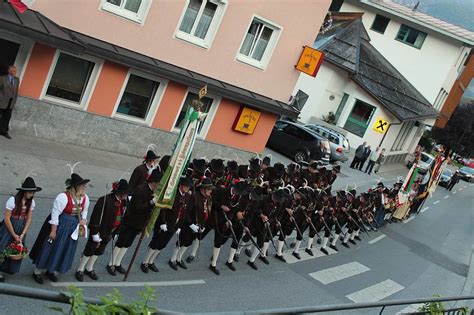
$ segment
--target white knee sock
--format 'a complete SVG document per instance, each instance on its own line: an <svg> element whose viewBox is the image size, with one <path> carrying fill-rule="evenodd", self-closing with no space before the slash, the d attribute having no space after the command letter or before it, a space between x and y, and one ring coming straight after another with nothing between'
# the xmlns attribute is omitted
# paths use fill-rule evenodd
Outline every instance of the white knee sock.
<svg viewBox="0 0 474 315"><path fill-rule="evenodd" d="M353 231L350 236L350 240L354 240L355 236L356 236L358 231Z"/></svg>
<svg viewBox="0 0 474 315"><path fill-rule="evenodd" d="M143 264L148 264L155 251L156 250L154 250L150 248L149 249L143 261Z"/></svg>
<svg viewBox="0 0 474 315"><path fill-rule="evenodd" d="M307 249L311 249L314 241L314 238L308 238L307 247Z"/></svg>
<svg viewBox="0 0 474 315"><path fill-rule="evenodd" d="M284 241L280 241L279 239L277 246L277 255L280 256L282 255L282 251L284 243Z"/></svg>
<svg viewBox="0 0 474 315"><path fill-rule="evenodd" d="M172 255L170 259L171 262L175 262L177 261L177 257L180 247L178 247L176 246L173 251Z"/></svg>
<svg viewBox="0 0 474 315"><path fill-rule="evenodd" d="M333 246L335 246L339 237L339 234L335 234L335 236L332 241L331 244Z"/></svg>
<svg viewBox="0 0 474 315"><path fill-rule="evenodd" d="M249 260L250 262L254 262L260 253L258 249L256 249L258 248L254 246L252 254Z"/></svg>
<svg viewBox="0 0 474 315"><path fill-rule="evenodd" d="M115 265L116 266L120 266L122 262L122 260L125 254L128 249L129 248L120 248L120 252L117 256L117 258L115 262L114 261Z"/></svg>
<svg viewBox="0 0 474 315"><path fill-rule="evenodd" d="M99 256L95 255L94 255L90 257L87 263L86 268L87 271L92 271L94 267L94 265Z"/></svg>
<svg viewBox="0 0 474 315"><path fill-rule="evenodd" d="M80 260L79 266L77 270L78 271L80 272L84 272L85 267L90 257L91 256L87 256L83 255Z"/></svg>
<svg viewBox="0 0 474 315"><path fill-rule="evenodd" d="M236 249L232 248L230 248L229 255L227 262L229 263L233 263L234 257L237 251Z"/></svg>
<svg viewBox="0 0 474 315"><path fill-rule="evenodd" d="M347 243L348 239L349 241L350 234L348 233L347 232L344 238L343 243ZM351 235L353 233L352 231Z"/></svg>
<svg viewBox="0 0 474 315"><path fill-rule="evenodd" d="M117 260L117 258L119 255L121 251L121 248L117 247L114 247L113 250L111 260L110 260L108 265L110 266L114 266Z"/></svg>
<svg viewBox="0 0 474 315"><path fill-rule="evenodd" d="M218 257L220 252L220 248L218 248L214 247L213 249L213 253L211 263L211 265L215 267L217 263Z"/></svg>
<svg viewBox="0 0 474 315"><path fill-rule="evenodd" d="M263 257L266 257L267 251L269 247L270 243L271 242L264 242L263 247L262 246L261 250L263 253L264 254ZM258 248L257 251L258 253Z"/></svg>
<svg viewBox="0 0 474 315"><path fill-rule="evenodd" d="M326 247L328 242L328 238L327 237L323 237L322 243L322 247L320 248L325 249Z"/></svg>
<svg viewBox="0 0 474 315"><path fill-rule="evenodd" d="M299 240L297 240L294 248L294 252L298 252L301 244L301 241Z"/></svg>
<svg viewBox="0 0 474 315"><path fill-rule="evenodd" d="M192 247L191 256L196 257L199 246L199 241L196 237L196 240L195 238L192 244Z"/></svg>
<svg viewBox="0 0 474 315"><path fill-rule="evenodd" d="M184 254L188 247L186 247L182 246L182 248L181 246L177 256L177 261L182 261L182 258Z"/></svg>
<svg viewBox="0 0 474 315"><path fill-rule="evenodd" d="M154 262L156 259L160 252L160 250L155 250L153 254L150 258L148 262L150 264L154 264Z"/></svg>

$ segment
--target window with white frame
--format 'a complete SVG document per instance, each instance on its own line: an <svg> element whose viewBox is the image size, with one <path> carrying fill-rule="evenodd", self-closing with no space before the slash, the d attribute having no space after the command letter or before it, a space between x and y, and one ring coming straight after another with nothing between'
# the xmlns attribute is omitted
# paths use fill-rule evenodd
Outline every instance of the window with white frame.
<svg viewBox="0 0 474 315"><path fill-rule="evenodd" d="M209 48L216 33L220 22L221 21L227 0L187 0L186 8L179 24L179 27L176 33L176 37L206 48Z"/></svg>
<svg viewBox="0 0 474 315"><path fill-rule="evenodd" d="M254 17L249 27L239 51L237 58L239 60L254 66L261 68L265 68L268 63L272 53L276 45L281 29L281 28L258 17Z"/></svg>
<svg viewBox="0 0 474 315"><path fill-rule="evenodd" d="M213 114L217 108L218 99L211 97L206 96L201 99L202 105L201 112L208 114L204 119L198 129L198 135L202 137L206 133L212 119ZM192 106L192 101L198 99L198 94L190 91L188 92L182 106L175 123L174 128L176 131L180 130L181 124L189 107Z"/></svg>
<svg viewBox="0 0 474 315"><path fill-rule="evenodd" d="M166 86L167 81L135 70L130 70L122 89L121 95L117 101L113 116L140 123L144 123L150 125L153 119Z"/></svg>
<svg viewBox="0 0 474 315"><path fill-rule="evenodd" d="M85 107L93 82L97 77L99 67L98 62L91 58L74 56L63 52L58 52L46 89L44 93L44 98L68 105L79 106Z"/></svg>
<svg viewBox="0 0 474 315"><path fill-rule="evenodd" d="M128 19L139 23L143 23L148 10L152 0L102 0L101 6L102 10L104 10L123 17Z"/></svg>

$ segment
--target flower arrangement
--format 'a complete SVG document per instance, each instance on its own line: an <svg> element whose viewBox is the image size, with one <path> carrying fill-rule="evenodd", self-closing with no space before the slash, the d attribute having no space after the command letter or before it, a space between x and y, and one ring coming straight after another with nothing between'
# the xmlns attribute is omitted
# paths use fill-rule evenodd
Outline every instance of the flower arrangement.
<svg viewBox="0 0 474 315"><path fill-rule="evenodd" d="M28 256L28 249L20 243L17 243L13 242L9 245L8 245L0 255L0 262L2 262L7 258L11 259L12 260L19 260L23 259L27 254Z"/></svg>

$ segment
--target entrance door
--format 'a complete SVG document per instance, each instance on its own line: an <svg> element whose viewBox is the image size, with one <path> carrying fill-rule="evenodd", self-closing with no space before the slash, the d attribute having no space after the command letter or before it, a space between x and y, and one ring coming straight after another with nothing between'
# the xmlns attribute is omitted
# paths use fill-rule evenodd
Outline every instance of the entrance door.
<svg viewBox="0 0 474 315"><path fill-rule="evenodd" d="M0 38L0 47L2 47L2 49L0 49L0 75L4 75L7 74L8 70L8 66L11 65L15 64L19 50L20 50L20 44L4 39Z"/></svg>

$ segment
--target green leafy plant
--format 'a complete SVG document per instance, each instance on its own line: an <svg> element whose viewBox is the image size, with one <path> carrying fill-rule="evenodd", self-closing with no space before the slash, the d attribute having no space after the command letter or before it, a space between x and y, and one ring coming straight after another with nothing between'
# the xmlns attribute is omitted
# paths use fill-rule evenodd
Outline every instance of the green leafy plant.
<svg viewBox="0 0 474 315"><path fill-rule="evenodd" d="M112 314L116 315L129 314L152 314L158 311L157 309L148 305L152 302L157 300L155 290L149 286L145 286L145 290L138 293L139 298L131 303L125 303L123 300L123 296L119 290L115 289L104 297L100 297L101 304L89 304L84 301L83 290L73 286L69 286L67 291L63 291L62 293L69 298L70 309L66 311L61 307L53 306L49 306L48 309L64 314L79 315L108 315Z"/></svg>
<svg viewBox="0 0 474 315"><path fill-rule="evenodd" d="M445 306L443 302L427 302L418 308L418 312L425 312L431 315L443 315L445 310ZM467 307L462 307L457 314L462 314L460 315L468 314L469 310ZM439 295L434 295L434 297L442 297Z"/></svg>

